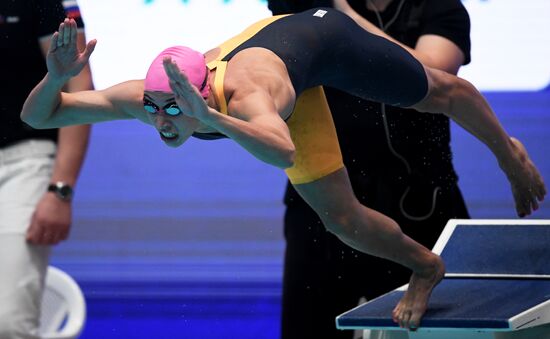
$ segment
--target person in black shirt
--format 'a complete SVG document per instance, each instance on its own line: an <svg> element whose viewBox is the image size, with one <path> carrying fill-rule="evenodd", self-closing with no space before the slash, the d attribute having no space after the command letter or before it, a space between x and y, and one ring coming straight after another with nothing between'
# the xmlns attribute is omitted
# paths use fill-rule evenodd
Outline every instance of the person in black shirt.
<svg viewBox="0 0 550 339"><path fill-rule="evenodd" d="M85 153L89 136L90 126L76 126L59 129L35 130L21 121L20 116L21 110L28 93L47 71L44 57L49 49L50 36L57 28L60 21L69 16L76 20L80 28L78 38L80 47L85 44L83 25L76 1L26 0L4 1L0 1L0 49L1 53L0 72L2 79L0 90L2 97L0 104L0 338L18 339L23 338L38 338L41 298L48 261L50 247L67 238L71 223L71 196ZM67 84L67 90L73 91L93 89L89 68L87 66L82 73Z"/></svg>
<svg viewBox="0 0 550 339"><path fill-rule="evenodd" d="M344 160L355 194L365 204L395 219L405 233L428 248L432 248L449 218L470 218L457 184L458 179L452 165L449 118L443 115L428 115L414 111L364 100L332 88L324 87L333 116ZM363 254L345 245L334 235L326 231L317 215L288 183L284 201L286 206L284 222L284 232L286 243L284 270L281 327L282 338L352 338L352 332L336 330L333 318L358 304L359 299L370 300L406 283L411 272L402 267L386 260ZM459 0L323 0L311 1L269 0L268 5L274 15L299 12L313 7L332 6L346 13L365 29L400 44L424 64L456 74L460 66L470 62L469 15Z"/></svg>

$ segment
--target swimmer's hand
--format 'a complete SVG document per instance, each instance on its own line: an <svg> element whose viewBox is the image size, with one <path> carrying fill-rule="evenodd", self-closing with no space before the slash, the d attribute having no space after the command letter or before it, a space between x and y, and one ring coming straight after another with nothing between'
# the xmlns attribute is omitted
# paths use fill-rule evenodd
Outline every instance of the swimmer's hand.
<svg viewBox="0 0 550 339"><path fill-rule="evenodd" d="M95 47L96 43L95 39L88 42L83 52L78 51L77 44L77 26L75 20L66 18L60 25L58 31L54 33L51 39L50 45L46 59L48 71L51 78L67 82L70 78L79 74L87 63Z"/></svg>
<svg viewBox="0 0 550 339"><path fill-rule="evenodd" d="M518 216L523 217L529 215L539 207L539 202L543 200L547 191L543 179L538 170L529 157L525 148L521 142L514 138L510 138L512 149L512 157L505 162L500 163L501 167L506 174L510 182Z"/></svg>
<svg viewBox="0 0 550 339"><path fill-rule="evenodd" d="M170 86L175 96L176 102L183 114L201 121L208 124L208 118L213 114L217 114L217 112L209 107L197 88L190 83L186 75L182 72L174 61L169 57L165 57L163 60L163 65L166 73L170 80Z"/></svg>

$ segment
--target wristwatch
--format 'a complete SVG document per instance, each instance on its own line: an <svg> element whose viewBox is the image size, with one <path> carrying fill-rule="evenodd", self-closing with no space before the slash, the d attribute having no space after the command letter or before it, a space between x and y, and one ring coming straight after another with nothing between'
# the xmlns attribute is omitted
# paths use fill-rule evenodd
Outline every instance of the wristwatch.
<svg viewBox="0 0 550 339"><path fill-rule="evenodd" d="M50 183L48 187L48 192L53 192L60 199L64 201L71 201L74 193L73 188L68 184L64 182L57 182L53 183Z"/></svg>

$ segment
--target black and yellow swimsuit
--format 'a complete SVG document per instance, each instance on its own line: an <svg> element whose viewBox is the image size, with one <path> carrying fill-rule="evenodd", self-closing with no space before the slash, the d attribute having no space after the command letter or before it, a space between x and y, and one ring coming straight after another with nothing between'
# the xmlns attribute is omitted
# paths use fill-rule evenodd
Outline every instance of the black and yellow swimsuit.
<svg viewBox="0 0 550 339"><path fill-rule="evenodd" d="M220 112L227 115L227 103L223 94L223 83L227 62L240 51L253 47L263 47L275 53L285 64L297 98L294 110L287 122L296 150L295 165L285 171L293 184L303 184L317 180L343 167L343 162L331 114L321 86L330 86L366 99L404 107L411 106L424 98L428 88L426 74L421 64L402 48L384 39L367 32L343 13L327 8L309 10L295 15L277 16L262 20L252 25L240 34L220 45L220 53L217 59L208 63L209 70L217 69L214 83L216 99L220 105ZM195 138L212 139L222 135L194 133Z"/></svg>

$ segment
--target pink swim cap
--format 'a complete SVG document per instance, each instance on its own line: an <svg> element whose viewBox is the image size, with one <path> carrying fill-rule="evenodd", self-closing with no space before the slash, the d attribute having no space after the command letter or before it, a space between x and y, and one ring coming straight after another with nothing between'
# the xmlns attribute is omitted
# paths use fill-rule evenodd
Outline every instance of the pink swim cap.
<svg viewBox="0 0 550 339"><path fill-rule="evenodd" d="M205 58L203 54L187 47L181 46L173 46L162 51L153 61L148 70L144 83L146 91L153 91L172 92L169 83L169 79L163 67L163 61L164 57L169 56L175 61L179 68L188 78L191 83L198 88L203 98L208 97L209 91L209 86L207 86L207 79L208 71L206 65Z"/></svg>

